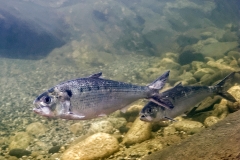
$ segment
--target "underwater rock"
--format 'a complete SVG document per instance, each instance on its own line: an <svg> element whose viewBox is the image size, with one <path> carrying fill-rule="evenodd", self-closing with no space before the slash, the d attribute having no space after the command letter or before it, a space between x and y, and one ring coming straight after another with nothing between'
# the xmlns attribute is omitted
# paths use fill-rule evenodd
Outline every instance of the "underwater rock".
<svg viewBox="0 0 240 160"><path fill-rule="evenodd" d="M10 140L11 144L10 142L9 148L10 150L15 149L26 149L29 145L32 140L32 138L28 133L24 132L19 132L14 135L16 136L11 137Z"/></svg>
<svg viewBox="0 0 240 160"><path fill-rule="evenodd" d="M189 134L193 134L198 132L202 130L204 127L202 123L195 121L183 120L185 121L180 121L174 122L171 126L175 128L175 129L179 131L183 131Z"/></svg>
<svg viewBox="0 0 240 160"><path fill-rule="evenodd" d="M189 84L193 84L197 82L195 78L194 78L192 73L190 72L184 72L183 74L179 76L180 80L181 82L182 80L182 84L185 85Z"/></svg>
<svg viewBox="0 0 240 160"><path fill-rule="evenodd" d="M10 149L9 155L14 156L18 158L20 158L25 155L27 156L31 154L31 152L27 150L23 149L12 149L11 151Z"/></svg>
<svg viewBox="0 0 240 160"><path fill-rule="evenodd" d="M233 86L229 89L228 90L229 93L238 101L240 101L240 85L235 85L237 86Z"/></svg>
<svg viewBox="0 0 240 160"><path fill-rule="evenodd" d="M216 159L214 160L221 159L239 159L240 157L239 150L240 152L240 147L238 139L240 139L240 119L239 117L240 111L231 114L225 119L210 127L205 129L198 133L193 135L190 137L177 144L156 152L149 156L142 159L145 160L154 160L158 159L165 160L174 160L193 159L197 160L204 159Z"/></svg>
<svg viewBox="0 0 240 160"><path fill-rule="evenodd" d="M32 145L32 149L37 150L48 150L49 148L49 144L48 144L45 142L43 142L39 140L39 141L34 142L33 147Z"/></svg>
<svg viewBox="0 0 240 160"><path fill-rule="evenodd" d="M213 43L206 45L199 50L196 51L198 52L205 56L208 56L216 58L221 58L225 55L224 54L233 49L237 47L238 46L238 42L216 42L218 43Z"/></svg>
<svg viewBox="0 0 240 160"><path fill-rule="evenodd" d="M178 61L179 64L183 65L188 64L194 61L204 61L204 56L201 54L197 52L196 52L190 48L191 49L185 48L183 52L181 53L180 53Z"/></svg>
<svg viewBox="0 0 240 160"><path fill-rule="evenodd" d="M213 74L214 72L214 70L209 68L202 68L200 69L199 69L195 72L194 72L193 76L197 79L201 79L204 75L209 74Z"/></svg>
<svg viewBox="0 0 240 160"><path fill-rule="evenodd" d="M236 86L231 87L228 91L237 101L238 102L232 103L234 102L230 102L224 99L222 99L221 103L224 104L226 104L229 109L231 112L236 112L234 111L240 110L240 86L238 85Z"/></svg>
<svg viewBox="0 0 240 160"><path fill-rule="evenodd" d="M240 57L240 52L236 51L229 51L227 54L228 57L233 57L238 60Z"/></svg>
<svg viewBox="0 0 240 160"><path fill-rule="evenodd" d="M224 65L224 64L212 61L208 61L207 64L208 65L214 68L216 68L220 70L226 70L230 72L232 72L236 70L236 69L233 68L227 65Z"/></svg>
<svg viewBox="0 0 240 160"><path fill-rule="evenodd" d="M179 54L177 53L167 52L166 54L165 52L165 57L171 59L175 62L178 60Z"/></svg>
<svg viewBox="0 0 240 160"><path fill-rule="evenodd" d="M133 105L131 105L126 111L125 113L125 111L121 112L122 116L124 116L127 120L129 122L133 122L138 116L140 112L143 107L143 105L135 104Z"/></svg>
<svg viewBox="0 0 240 160"><path fill-rule="evenodd" d="M165 67L166 69L171 70L179 69L180 68L180 64L176 63L176 62L169 58L163 58L159 63L160 65Z"/></svg>
<svg viewBox="0 0 240 160"><path fill-rule="evenodd" d="M132 160L139 159L139 158L152 153L155 151L157 151L162 150L163 146L159 140L160 139L151 139L146 141L145 141L141 143L138 143L129 147L121 149L121 151L115 154L114 157L115 158L110 157L113 159L127 159Z"/></svg>
<svg viewBox="0 0 240 160"><path fill-rule="evenodd" d="M62 146L55 146L51 147L48 151L48 153L55 153L59 152L59 151L61 147Z"/></svg>
<svg viewBox="0 0 240 160"><path fill-rule="evenodd" d="M203 68L205 68L206 64L204 62L196 61L192 61L191 64L193 70L199 70Z"/></svg>
<svg viewBox="0 0 240 160"><path fill-rule="evenodd" d="M227 106L227 101L222 101L218 104L215 104L213 108L214 108L213 113L212 111L212 116L215 116L222 120L222 119L226 118L229 113L229 110Z"/></svg>
<svg viewBox="0 0 240 160"><path fill-rule="evenodd" d="M106 133L97 133L74 145L67 149L62 155L61 159L64 160L74 160L79 159L84 160L101 159L107 157L115 152L119 149L119 144L116 138Z"/></svg>
<svg viewBox="0 0 240 160"><path fill-rule="evenodd" d="M124 137L124 138L122 143L128 145L130 145L136 143L140 143L150 138L151 136L151 130L152 124L147 122L141 121L138 117L134 122L130 129Z"/></svg>
<svg viewBox="0 0 240 160"><path fill-rule="evenodd" d="M200 35L202 39L206 39L212 37L213 35L213 33L208 31L204 32L203 31Z"/></svg>
<svg viewBox="0 0 240 160"><path fill-rule="evenodd" d="M83 130L83 124L79 122L77 123L75 123L70 126L69 129L72 133L76 135L80 134Z"/></svg>
<svg viewBox="0 0 240 160"><path fill-rule="evenodd" d="M117 129L119 129L127 124L127 122L125 118L121 117L117 118L111 117L110 116L107 120L112 123L112 126Z"/></svg>
<svg viewBox="0 0 240 160"><path fill-rule="evenodd" d="M231 111L235 111L240 109L239 100L240 102L240 86L235 86L231 87L228 91L238 102L233 103L226 100L227 99L222 99L220 103L214 105L213 116L215 116L221 119L225 118L229 113L229 109Z"/></svg>
<svg viewBox="0 0 240 160"><path fill-rule="evenodd" d="M37 136L45 133L47 129L46 128L42 123L38 122L36 122L29 124L26 128L26 132L31 135L33 136Z"/></svg>
<svg viewBox="0 0 240 160"><path fill-rule="evenodd" d="M163 130L163 135L166 136L172 135L175 134L176 130L175 127L171 126L166 126L168 127L164 127Z"/></svg>
<svg viewBox="0 0 240 160"><path fill-rule="evenodd" d="M96 133L100 132L107 133L113 133L114 129L114 128L111 122L104 120L100 121L98 121L91 123L91 125L88 131L88 133Z"/></svg>
<svg viewBox="0 0 240 160"><path fill-rule="evenodd" d="M220 41L225 42L230 42L237 41L239 39L237 35L236 34L236 33L230 31L226 31L223 35L221 39L220 40Z"/></svg>
<svg viewBox="0 0 240 160"><path fill-rule="evenodd" d="M205 127L209 127L218 122L219 121L221 120L217 117L213 116L210 116L206 118L204 122Z"/></svg>

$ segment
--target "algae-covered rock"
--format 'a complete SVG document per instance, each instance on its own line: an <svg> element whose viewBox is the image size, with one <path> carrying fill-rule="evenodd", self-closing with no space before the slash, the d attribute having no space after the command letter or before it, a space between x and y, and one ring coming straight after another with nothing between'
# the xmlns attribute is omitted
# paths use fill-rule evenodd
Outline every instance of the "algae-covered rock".
<svg viewBox="0 0 240 160"><path fill-rule="evenodd" d="M213 113L212 111L212 115L218 117L220 119L224 119L229 114L229 110L227 106L227 101L222 101L218 104L215 104L213 108L214 108Z"/></svg>
<svg viewBox="0 0 240 160"><path fill-rule="evenodd" d="M216 160L221 159L239 159L239 155L240 147L239 142L240 136L239 131L240 133L240 121L239 117L240 111L230 114L227 118L208 128L203 130L200 132L191 136L180 143L171 146L165 149L158 152L154 153L142 159L144 160L155 160L159 159L164 160L178 160L193 159L197 160L206 159L212 159Z"/></svg>
<svg viewBox="0 0 240 160"><path fill-rule="evenodd" d="M10 149L9 155L14 156L18 158L20 158L25 155L29 155L32 153L30 151L23 149L12 149L11 151Z"/></svg>
<svg viewBox="0 0 240 160"><path fill-rule="evenodd" d="M104 120L100 121L97 121L92 123L90 127L88 132L91 133L96 133L100 132L107 133L112 133L114 128L111 122Z"/></svg>
<svg viewBox="0 0 240 160"><path fill-rule="evenodd" d="M212 116L210 116L206 118L204 122L205 127L209 127L213 125L214 124L216 124L220 119L218 117Z"/></svg>
<svg viewBox="0 0 240 160"><path fill-rule="evenodd" d="M166 136L175 134L176 130L175 127L171 126L166 126L168 127L164 127L163 131L163 135Z"/></svg>
<svg viewBox="0 0 240 160"><path fill-rule="evenodd" d="M121 129L120 128L125 126L127 123L126 119L122 117L115 118L113 117L109 117L107 120L112 123L112 126L117 129Z"/></svg>
<svg viewBox="0 0 240 160"><path fill-rule="evenodd" d="M36 136L43 134L46 132L46 127L41 123L39 122L35 122L30 124L26 127L26 132L31 135Z"/></svg>
<svg viewBox="0 0 240 160"><path fill-rule="evenodd" d="M167 69L179 69L180 68L180 64L176 63L173 59L167 58L163 58L159 63L159 64Z"/></svg>
<svg viewBox="0 0 240 160"><path fill-rule="evenodd" d="M197 82L195 78L194 78L192 73L190 72L185 72L180 76L179 77L181 81L186 82L186 84L193 84ZM184 83L182 84L186 85Z"/></svg>
<svg viewBox="0 0 240 160"><path fill-rule="evenodd" d="M208 65L211 67L216 68L220 70L229 70L227 71L232 72L236 70L236 69L227 65L212 61L208 61L210 62L207 62L207 66Z"/></svg>
<svg viewBox="0 0 240 160"><path fill-rule="evenodd" d="M134 122L132 126L125 136L123 140L123 143L127 145L133 144L135 143L139 143L144 141L150 138L151 136L151 130L152 124L147 122L141 121L138 117Z"/></svg>
<svg viewBox="0 0 240 160"><path fill-rule="evenodd" d="M61 159L64 160L76 160L76 159L80 160L84 160L101 159L107 157L115 152L119 149L119 144L116 138L106 133L97 133L76 144L72 146L63 153Z"/></svg>
<svg viewBox="0 0 240 160"><path fill-rule="evenodd" d="M209 74L213 74L214 72L214 70L209 68L202 68L200 69L199 69L193 74L196 79L201 79L204 75Z"/></svg>
<svg viewBox="0 0 240 160"><path fill-rule="evenodd" d="M69 129L72 133L76 135L82 132L83 130L83 124L81 123L76 123L72 124L69 128Z"/></svg>
<svg viewBox="0 0 240 160"><path fill-rule="evenodd" d="M191 121L185 120L183 121L178 121L172 124L171 126L175 128L176 130L181 131L187 132L189 134L193 134L202 130L204 127L202 123L195 121Z"/></svg>
<svg viewBox="0 0 240 160"><path fill-rule="evenodd" d="M231 87L228 91L237 101L238 102L233 103L224 99L222 99L221 103L226 104L230 111L233 112L234 112L240 109L240 86L238 85L236 86Z"/></svg>
<svg viewBox="0 0 240 160"><path fill-rule="evenodd" d="M199 50L198 52L204 55L204 56L208 56L218 58L220 58L224 56L224 54L233 49L237 47L238 46L238 42L234 41L236 42L221 42L213 43L206 45Z"/></svg>
<svg viewBox="0 0 240 160"><path fill-rule="evenodd" d="M227 56L232 57L236 58L234 59L239 59L240 57L240 52L236 51L229 51L227 54Z"/></svg>
<svg viewBox="0 0 240 160"><path fill-rule="evenodd" d="M29 145L32 140L32 138L28 133L24 132L19 132L15 134L16 135L10 138L10 143L9 147L10 151L12 149L26 149Z"/></svg>

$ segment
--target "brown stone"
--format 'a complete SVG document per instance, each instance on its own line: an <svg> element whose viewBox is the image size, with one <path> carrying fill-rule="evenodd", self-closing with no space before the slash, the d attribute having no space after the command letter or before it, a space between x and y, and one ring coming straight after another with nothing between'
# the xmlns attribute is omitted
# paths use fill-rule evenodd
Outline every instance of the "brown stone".
<svg viewBox="0 0 240 160"><path fill-rule="evenodd" d="M240 121L239 114L240 116L240 111L231 114L223 120L212 126L194 135L183 141L179 144L171 146L161 151L153 153L153 154L144 158L144 160L157 160L155 159L167 160L194 159L194 160L207 159L215 160L222 159L240 159L240 147L239 143L240 137Z"/></svg>

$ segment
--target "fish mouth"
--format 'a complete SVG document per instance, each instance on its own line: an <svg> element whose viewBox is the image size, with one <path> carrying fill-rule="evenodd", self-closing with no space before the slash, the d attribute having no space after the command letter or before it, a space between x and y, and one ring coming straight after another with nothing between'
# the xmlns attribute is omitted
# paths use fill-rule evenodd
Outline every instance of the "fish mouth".
<svg viewBox="0 0 240 160"><path fill-rule="evenodd" d="M36 102L36 99L33 103L35 107L33 108L33 112L42 116L47 117L55 117L53 113L49 108L49 107L41 105L39 102Z"/></svg>
<svg viewBox="0 0 240 160"><path fill-rule="evenodd" d="M140 114L140 120L147 122L151 122L152 120L152 118L148 116L147 116L144 114Z"/></svg>

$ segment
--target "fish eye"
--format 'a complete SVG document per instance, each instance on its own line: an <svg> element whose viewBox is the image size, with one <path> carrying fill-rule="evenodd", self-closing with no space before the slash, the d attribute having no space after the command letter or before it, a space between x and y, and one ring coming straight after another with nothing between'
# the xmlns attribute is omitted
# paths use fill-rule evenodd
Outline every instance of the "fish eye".
<svg viewBox="0 0 240 160"><path fill-rule="evenodd" d="M147 108L146 112L148 113L152 113L153 112L152 108Z"/></svg>
<svg viewBox="0 0 240 160"><path fill-rule="evenodd" d="M50 104L51 102L51 97L50 96L46 96L47 97L44 97L43 101L45 102L43 103Z"/></svg>

